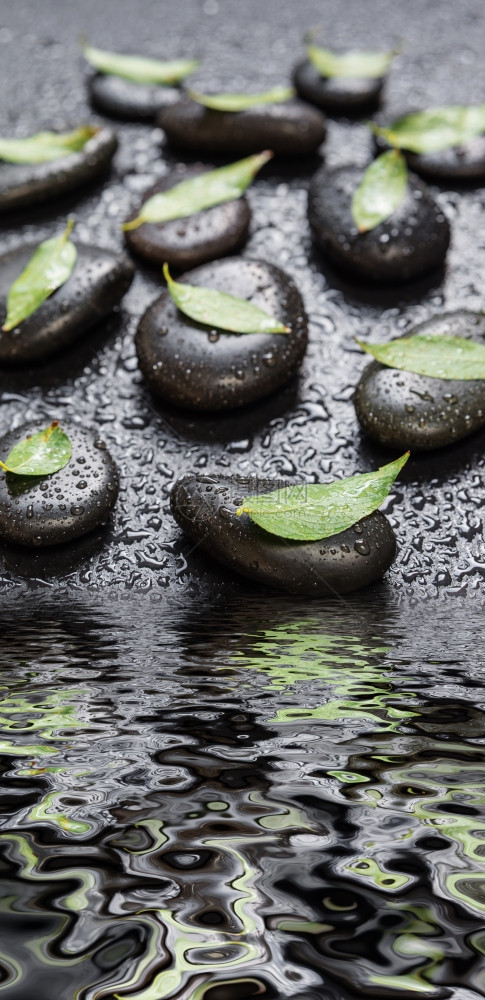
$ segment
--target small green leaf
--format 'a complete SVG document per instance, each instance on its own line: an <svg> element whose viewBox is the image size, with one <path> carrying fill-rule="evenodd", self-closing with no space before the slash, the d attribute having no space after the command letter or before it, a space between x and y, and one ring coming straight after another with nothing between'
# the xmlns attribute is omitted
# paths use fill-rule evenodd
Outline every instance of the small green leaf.
<svg viewBox="0 0 485 1000"><path fill-rule="evenodd" d="M359 232L364 233L374 228L389 217L400 205L405 195L407 184L407 168L405 159L399 151L394 149L380 155L365 171L361 181L353 196L351 209L353 218L358 228Z"/></svg>
<svg viewBox="0 0 485 1000"><path fill-rule="evenodd" d="M278 333L285 334L290 332L289 328L247 300L211 289L179 283L173 280L170 275L168 265L164 263L163 272L168 285L169 294L179 309L186 315L200 323L213 327L217 327L229 332L242 333Z"/></svg>
<svg viewBox="0 0 485 1000"><path fill-rule="evenodd" d="M9 453L4 463L0 461L0 468L9 473L24 476L40 476L55 473L67 465L71 457L72 451L71 444L68 436L60 427L56 420L50 426L39 432L26 438L14 446Z"/></svg>
<svg viewBox="0 0 485 1000"><path fill-rule="evenodd" d="M165 192L155 194L143 204L140 214L134 219L121 226L124 231L136 229L144 223L161 223L174 219L186 217L216 205L241 197L258 172L273 156L272 151L265 151L212 171L208 171L180 183Z"/></svg>
<svg viewBox="0 0 485 1000"><path fill-rule="evenodd" d="M351 527L363 518L371 514L381 505L388 494L395 479L409 457L409 451L398 459L374 472L356 475L328 484L305 484L284 487L273 492L245 498L236 512L237 516L248 514L255 523L268 532L283 538L305 541L315 541L337 534Z"/></svg>
<svg viewBox="0 0 485 1000"><path fill-rule="evenodd" d="M83 48L83 54L86 60L101 73L121 77L138 83L168 85L178 83L194 72L199 64L199 60L193 59L180 59L165 61L147 57L114 53L96 48L87 44Z"/></svg>
<svg viewBox="0 0 485 1000"><path fill-rule="evenodd" d="M328 78L339 77L362 78L380 78L387 72L394 56L395 52L350 51L343 54L337 54L325 48L312 44L307 47L307 56L309 60L315 67L322 77Z"/></svg>
<svg viewBox="0 0 485 1000"><path fill-rule="evenodd" d="M294 96L295 90L290 87L277 86L267 91L255 94L231 94L207 95L188 89L188 96L196 102L210 109L221 111L234 112L243 111L252 107L264 104L272 104L285 102Z"/></svg>
<svg viewBox="0 0 485 1000"><path fill-rule="evenodd" d="M382 136L392 146L420 154L439 152L452 147L464 145L475 137L485 132L485 104L474 106L455 106L431 108L399 118L386 128L369 123L375 135Z"/></svg>
<svg viewBox="0 0 485 1000"><path fill-rule="evenodd" d="M69 239L74 223L70 219L62 236L49 239L39 245L23 271L10 287L7 299L7 316L2 329L7 332L18 326L21 322L34 313L51 294L65 283L72 273L77 259L77 251L75 245Z"/></svg>
<svg viewBox="0 0 485 1000"><path fill-rule="evenodd" d="M400 338L385 344L375 344L356 341L363 350L370 354L383 364L389 367L435 378L464 381L485 379L485 345L466 338L449 335L424 335Z"/></svg>
<svg viewBox="0 0 485 1000"><path fill-rule="evenodd" d="M50 161L65 157L82 150L88 141L99 131L98 127L90 126L82 126L71 132L67 133L58 133L43 131L22 139L0 138L0 159L12 163L37 163Z"/></svg>

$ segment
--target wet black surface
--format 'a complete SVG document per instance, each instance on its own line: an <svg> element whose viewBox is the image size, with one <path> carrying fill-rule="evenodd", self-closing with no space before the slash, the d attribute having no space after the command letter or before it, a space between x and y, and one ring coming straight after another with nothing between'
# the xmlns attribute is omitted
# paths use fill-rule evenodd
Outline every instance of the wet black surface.
<svg viewBox="0 0 485 1000"><path fill-rule="evenodd" d="M54 475L38 476L2 475L0 481L0 537L17 545L40 547L68 543L104 524L117 498L119 486L117 470L103 440L99 437L96 428L88 429L63 420L62 428L69 437L72 448L71 460ZM44 423L29 421L0 439L0 453L6 457L12 447L30 435L38 433L44 429Z"/></svg>
<svg viewBox="0 0 485 1000"><path fill-rule="evenodd" d="M250 478L200 475L194 476L187 475L176 482L171 495L171 506L178 523L205 552L235 571L266 585L292 593L313 596L341 594L357 590L378 580L390 566L395 556L396 540L387 518L378 510L346 530L318 541L308 542L293 542L268 533L255 525L247 515L236 515L236 508L254 491L254 480ZM288 483L258 480L258 491L281 489L283 494Z"/></svg>
<svg viewBox="0 0 485 1000"><path fill-rule="evenodd" d="M354 400L357 416L364 431L383 444L403 450L410 449L426 450L444 446L467 436L485 425L485 382L481 380L461 380L433 378L389 368L374 360L365 368L357 387ZM485 338L485 315L464 311L452 314L443 314L407 331L403 336L426 335L442 335L471 338L482 344Z"/></svg>
<svg viewBox="0 0 485 1000"><path fill-rule="evenodd" d="M158 224L144 223L137 228L126 232L125 236L128 245L133 252L156 264L168 263L174 269L187 270L198 266L209 260L214 260L230 253L235 253L246 240L250 223L250 210L245 195L185 217ZM196 167L178 169L149 189L129 217L130 221L138 215L143 204L151 197L204 172L203 165Z"/></svg>
<svg viewBox="0 0 485 1000"><path fill-rule="evenodd" d="M309 351L299 377L259 404L217 417L189 414L156 404L136 369L134 333L142 312L161 292L160 270L141 267L118 315L103 322L64 356L25 371L1 371L0 434L29 420L69 419L99 429L123 474L112 525L77 542L67 565L58 549L21 560L19 547L2 548L2 670L1 983L6 1000L113 1000L115 995L143 1000L244 1000L258 994L270 1000L340 1000L425 997L476 1000L483 996L484 721L483 602L483 431L448 449L411 458L385 507L398 537L398 557L381 584L334 601L276 595L219 567L183 536L169 513L169 493L176 476L196 470L318 481L373 468L391 455L361 435L350 398L366 362L352 337L386 340L441 309L483 308L483 189L432 189L454 227L445 273L403 288L376 289L338 276L313 248L305 216L307 181L321 162L318 156L298 166L272 163L248 191L254 220L244 256L264 258L293 274L311 318ZM392 4L387 0L299 0L298 4L255 0L66 0L61 4L11 4L0 23L0 68L5 85L0 134L69 126L89 117L77 37L114 50L206 57L196 79L201 90L262 89L278 83L298 58L304 29L323 22L332 45L388 49L403 39L386 91L390 117L411 104L480 103L485 91L482 5L478 1ZM144 191L178 162L151 126L123 125L110 181L11 219L2 218L2 251L59 231L68 212L75 211L80 241L122 249L121 222ZM368 161L373 143L366 127L342 119L331 121L324 153L329 165Z"/></svg>
<svg viewBox="0 0 485 1000"><path fill-rule="evenodd" d="M106 249L81 245L74 241L77 249L76 262L72 273L65 283L30 316L11 332L0 331L0 363L26 364L44 359L62 349L70 349L78 337L88 332L89 328L99 321L116 306L131 284L134 272L134 266L126 254L116 254ZM8 294L12 283L20 276L39 245L33 243L18 248L0 257L0 314L2 318L6 315ZM8 380L8 373L3 376Z"/></svg>
<svg viewBox="0 0 485 1000"><path fill-rule="evenodd" d="M97 73L88 76L88 90L93 106L103 114L126 121L153 123L158 112L164 107L179 100L180 92L178 88L167 86L158 86L146 84L140 84L123 78Z"/></svg>
<svg viewBox="0 0 485 1000"><path fill-rule="evenodd" d="M181 276L181 283L202 286L249 301L288 328L289 333L241 334L233 333L195 321L179 311L168 292L164 292L143 316L136 334L136 348L141 369L152 391L163 400L185 408L203 411L220 410L252 404L279 388L296 372L302 361L307 344L308 324L301 297L295 283L286 273L265 261L232 257L204 265Z"/></svg>
<svg viewBox="0 0 485 1000"><path fill-rule="evenodd" d="M310 60L304 60L296 67L293 77L294 84L300 97L314 104L330 114L344 114L357 115L371 112L378 106L385 82L385 77L372 77L366 78L340 77L326 78L322 76Z"/></svg>
<svg viewBox="0 0 485 1000"><path fill-rule="evenodd" d="M417 279L443 265L450 239L449 222L425 184L410 172L404 196L400 204L389 217L372 229L364 233L359 233L352 212L352 197L362 180L363 171L351 164L332 170L323 168L314 175L310 184L308 203L308 217L316 242L329 260L359 278L383 284Z"/></svg>
<svg viewBox="0 0 485 1000"><path fill-rule="evenodd" d="M116 135L110 127L104 127L91 137L82 149L70 155L55 160L31 164L23 164L0 162L0 213L11 212L17 210L29 210L31 206L60 198L69 192L87 184L98 175L107 172L117 146ZM34 125L23 134L30 135L37 131ZM25 137L21 132L17 137Z"/></svg>
<svg viewBox="0 0 485 1000"><path fill-rule="evenodd" d="M110 322L73 352L70 365L65 359L26 373L2 373L0 428L2 432L29 419L69 416L87 426L98 425L122 473L122 489L109 542L89 561L60 577L71 586L173 592L181 596L241 585L209 568L187 545L169 513L168 496L175 477L189 470L250 473L318 481L373 468L390 456L361 435L350 398L366 362L353 342L353 336L385 340L442 309L483 307L483 189L432 186L433 194L453 224L453 239L444 274L403 288L374 289L336 274L313 248L305 216L306 185L321 159L315 157L295 165L272 162L248 191L254 219L244 255L265 258L290 271L301 289L311 321L309 351L298 380L268 400L238 414L213 419L157 407L136 368L134 333L142 312L162 291L159 269L140 268L116 323ZM234 0L175 3L141 0L135 7L126 2L68 2L51 7L37 1L10 9L0 30L1 66L7 91L1 118L1 134L23 134L91 119L77 39L82 33L105 48L206 56L192 83L202 90L262 89L280 83L300 57L300 40L306 27L325 22L333 46L387 49L402 37L402 51L390 71L385 108L391 118L405 107L449 103L479 103L483 98L485 79L481 42L482 12L478 0L468 0L453 9L441 3L394 5L378 0L337 4L303 0L298 5L248 0L243 7ZM475 592L482 584L485 561L480 525L484 432L458 445L422 459L414 455L385 507L398 537L399 554L387 578L394 592L415 597ZM109 180L28 213L2 219L2 250L58 232L69 211L76 213L78 239L119 250L124 245L119 226L136 199L179 161L162 143L162 132L149 126L119 124L120 145ZM341 119L331 121L323 153L330 166L353 159L363 167L373 150L367 127ZM3 588L24 587L24 578L4 568Z"/></svg>

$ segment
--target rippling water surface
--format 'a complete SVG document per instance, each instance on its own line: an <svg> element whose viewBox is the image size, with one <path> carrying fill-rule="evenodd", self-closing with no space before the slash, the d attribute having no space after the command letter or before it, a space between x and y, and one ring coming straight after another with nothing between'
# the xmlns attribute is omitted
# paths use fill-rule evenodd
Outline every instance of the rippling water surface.
<svg viewBox="0 0 485 1000"><path fill-rule="evenodd" d="M2 636L1 744L2 772L0 990L7 1000L111 1000L116 997L143 1000L235 1000L255 996L337 1000L353 997L451 996L465 1000L485 995L485 752L484 741L485 665L479 604L392 607L381 598L309 605L272 596L188 607L135 601L103 607L92 598L34 602L30 608L4 605Z"/></svg>

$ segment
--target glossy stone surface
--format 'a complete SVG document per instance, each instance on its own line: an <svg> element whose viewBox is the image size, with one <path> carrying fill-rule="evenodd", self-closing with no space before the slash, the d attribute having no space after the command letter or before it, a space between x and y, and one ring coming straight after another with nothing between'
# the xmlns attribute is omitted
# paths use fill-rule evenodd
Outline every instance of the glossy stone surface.
<svg viewBox="0 0 485 1000"><path fill-rule="evenodd" d="M160 112L157 119L169 142L178 148L195 151L235 154L243 156L270 149L277 155L288 156L303 156L315 152L324 140L326 131L324 116L317 109L302 101L293 100L278 104L266 104L239 112L224 112L208 109L194 101L186 98Z"/></svg>
<svg viewBox="0 0 485 1000"><path fill-rule="evenodd" d="M78 253L74 269L68 280L47 299L42 304L35 312L12 331L5 332L0 329L0 364L26 364L32 361L39 361L72 344L81 334L113 309L129 288L135 269L127 257L117 255L111 251L75 243ZM7 295L12 284L21 273L39 244L30 244L9 252L0 257L0 316L2 323L6 314Z"/></svg>
<svg viewBox="0 0 485 1000"><path fill-rule="evenodd" d="M280 538L262 530L246 515L236 516L235 510L244 497L255 491L266 492L291 484L275 480L260 480L237 477L188 474L176 482L171 495L172 512L179 525L204 551L233 570L261 583L289 592L316 596L350 592L372 583L384 574L394 559L396 543L392 529L384 514L376 512L345 531L320 541L298 542Z"/></svg>
<svg viewBox="0 0 485 1000"><path fill-rule="evenodd" d="M87 183L108 168L117 148L117 136L109 127L102 127L85 145L82 150L56 160L32 164L19 164L0 162L0 212L6 212L55 199Z"/></svg>
<svg viewBox="0 0 485 1000"><path fill-rule="evenodd" d="M377 104L381 96L385 81L385 77L366 78L362 77L322 77L314 65L309 60L305 60L296 66L293 75L293 83L300 97L330 113L355 115L361 111L371 108Z"/></svg>
<svg viewBox="0 0 485 1000"><path fill-rule="evenodd" d="M445 380L389 368L373 360L364 370L354 395L354 405L359 422L365 432L384 445L400 449L425 450L446 446L467 436L485 425L485 381ZM463 311L436 316L406 332L405 337L417 334L450 335L468 338L485 343L485 314Z"/></svg>
<svg viewBox="0 0 485 1000"><path fill-rule="evenodd" d="M332 170L323 168L314 175L310 185L308 203L308 216L314 237L325 255L333 262L358 276L377 282L398 282L415 278L442 265L449 245L450 229L448 221L422 181L410 173L407 191L401 204L391 216L368 233L359 234L351 213L352 197L362 178L362 169L352 166L343 166Z"/></svg>
<svg viewBox="0 0 485 1000"><path fill-rule="evenodd" d="M485 134L482 134L459 146L432 153L426 153L418 154L403 150L410 169L423 177L443 181L473 182L485 178ZM383 137L375 137L375 146L378 153L390 148ZM387 125L388 121L383 119L380 124Z"/></svg>
<svg viewBox="0 0 485 1000"><path fill-rule="evenodd" d="M234 252L243 244L247 236L250 220L250 211L247 199L243 197L203 210L190 216L158 224L145 223L136 229L125 233L126 242L132 251L150 261L161 264L167 262L176 269L189 269ZM181 166L148 190L137 208L128 218L132 219L138 215L142 204L150 197L203 172L202 168L186 168Z"/></svg>
<svg viewBox="0 0 485 1000"><path fill-rule="evenodd" d="M198 284L249 300L291 328L290 334L236 334L199 324L180 312L166 290L148 309L141 320L136 335L136 346L140 367L152 391L166 401L186 408L198 410L215 410L241 406L259 399L275 390L293 375L301 363L307 344L307 321L302 299L293 281L280 269L263 261L230 258L205 265L180 277L182 282L194 285Z"/></svg>
<svg viewBox="0 0 485 1000"><path fill-rule="evenodd" d="M117 469L104 443L96 434L83 427L63 419L62 428L70 437L73 455L65 467L53 475L35 477L0 474L0 537L20 545L37 547L62 543L86 534L104 523L117 499L119 484ZM0 454L5 458L12 447L27 436L43 429L48 423L36 421L26 423L0 438Z"/></svg>
<svg viewBox="0 0 485 1000"><path fill-rule="evenodd" d="M167 106L179 100L180 92L178 88L170 86L161 86L139 83L113 75L94 73L88 79L87 84L90 101L100 112L121 120L136 122L153 122L158 112Z"/></svg>

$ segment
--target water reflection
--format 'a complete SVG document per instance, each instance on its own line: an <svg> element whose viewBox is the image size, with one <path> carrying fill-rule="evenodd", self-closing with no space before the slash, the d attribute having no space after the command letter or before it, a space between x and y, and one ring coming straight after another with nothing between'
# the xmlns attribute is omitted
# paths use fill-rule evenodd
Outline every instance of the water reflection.
<svg viewBox="0 0 485 1000"><path fill-rule="evenodd" d="M252 996L344 999L362 996L448 995L456 987L484 996L485 819L482 691L485 661L476 646L476 620L458 606L404 609L371 597L365 602L300 604L269 597L187 610L144 602L100 608L85 600L42 602L26 611L7 609L0 660L3 669L0 711L4 817L0 835L4 893L0 916L2 944L0 989L8 1000L52 1000L52 985L60 1000L164 1000L235 1000Z"/></svg>

